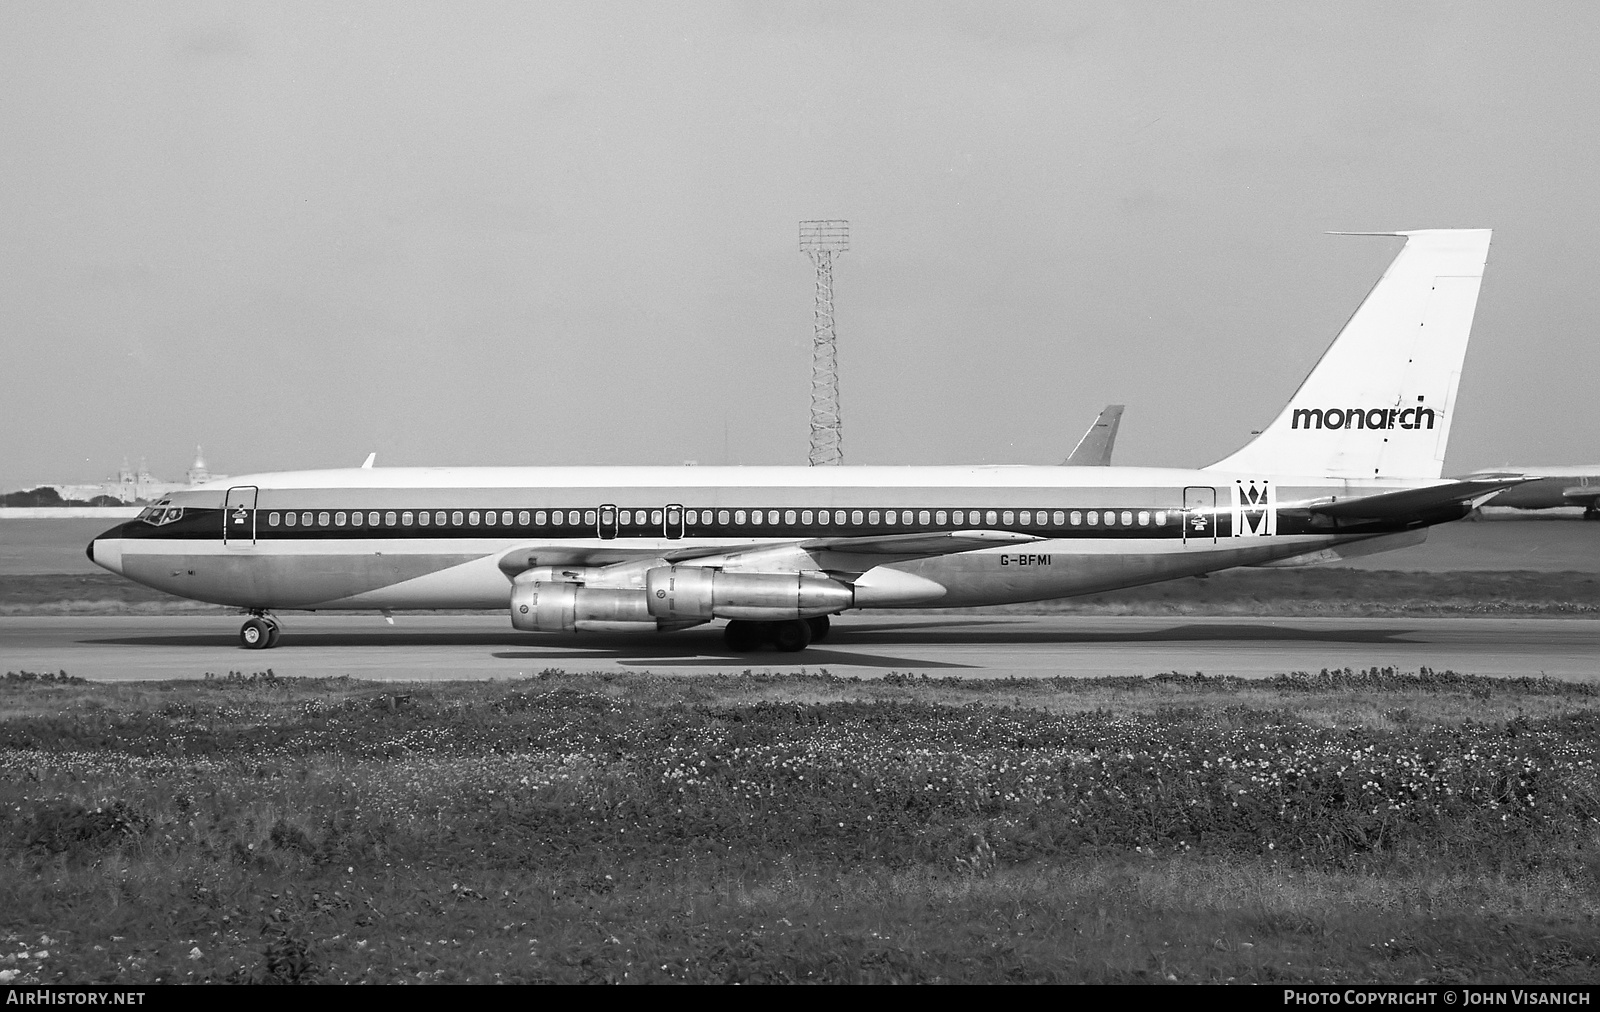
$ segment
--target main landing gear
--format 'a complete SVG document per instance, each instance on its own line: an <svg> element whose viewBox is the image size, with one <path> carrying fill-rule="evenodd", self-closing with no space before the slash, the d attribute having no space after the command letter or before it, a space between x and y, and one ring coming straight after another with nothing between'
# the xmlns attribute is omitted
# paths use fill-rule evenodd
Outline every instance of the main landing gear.
<svg viewBox="0 0 1600 1012"><path fill-rule="evenodd" d="M830 621L828 616L773 622L731 620L724 631L726 647L735 652L751 652L769 643L781 652L799 652L812 643L824 640L829 633Z"/></svg>
<svg viewBox="0 0 1600 1012"><path fill-rule="evenodd" d="M263 610L251 610L252 617L243 624L239 633L241 645L248 649L263 649L275 647L279 641L281 629L277 619Z"/></svg>

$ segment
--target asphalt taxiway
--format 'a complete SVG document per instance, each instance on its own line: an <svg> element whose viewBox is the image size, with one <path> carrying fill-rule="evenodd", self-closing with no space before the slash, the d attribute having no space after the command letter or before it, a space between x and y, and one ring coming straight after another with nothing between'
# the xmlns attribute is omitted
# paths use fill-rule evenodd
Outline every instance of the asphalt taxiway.
<svg viewBox="0 0 1600 1012"><path fill-rule="evenodd" d="M723 646L719 625L662 635L614 636L518 633L501 617L488 615L400 615L392 627L375 615L287 615L283 640L276 649L255 652L238 647L238 616L0 616L0 670L61 671L96 680L182 679L271 669L279 676L347 676L378 680L522 678L547 669L672 674L826 671L839 676L877 677L892 672L962 677L1148 675L1172 671L1259 677L1290 671L1391 666L1410 671L1422 667L1493 676L1542 675L1576 681L1600 682L1600 621L1577 619L1122 617L970 615L849 615L836 619L829 639L798 653L732 653Z"/></svg>

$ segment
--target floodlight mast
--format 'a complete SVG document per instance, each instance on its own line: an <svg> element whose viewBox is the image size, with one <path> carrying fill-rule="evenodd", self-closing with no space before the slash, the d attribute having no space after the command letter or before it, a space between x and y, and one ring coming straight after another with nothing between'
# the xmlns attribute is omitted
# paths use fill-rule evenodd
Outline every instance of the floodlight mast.
<svg viewBox="0 0 1600 1012"><path fill-rule="evenodd" d="M832 268L834 256L848 250L848 220L814 220L799 222L800 249L809 256L816 269L811 390L810 445L809 462L811 466L842 464L842 431L838 382L837 351L832 288Z"/></svg>

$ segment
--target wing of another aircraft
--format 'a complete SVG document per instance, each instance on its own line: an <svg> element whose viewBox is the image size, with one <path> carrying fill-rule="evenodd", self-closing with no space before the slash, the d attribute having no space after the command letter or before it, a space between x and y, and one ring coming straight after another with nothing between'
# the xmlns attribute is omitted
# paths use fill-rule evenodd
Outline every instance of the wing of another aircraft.
<svg viewBox="0 0 1600 1012"><path fill-rule="evenodd" d="M1116 437L1125 405L1113 404L1105 408L1081 439L1070 455L1062 462L1064 466L1109 466Z"/></svg>

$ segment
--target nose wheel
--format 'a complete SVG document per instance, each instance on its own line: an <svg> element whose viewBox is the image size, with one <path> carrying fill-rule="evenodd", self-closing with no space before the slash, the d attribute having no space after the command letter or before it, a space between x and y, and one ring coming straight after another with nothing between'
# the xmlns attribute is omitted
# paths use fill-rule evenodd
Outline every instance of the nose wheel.
<svg viewBox="0 0 1600 1012"><path fill-rule="evenodd" d="M281 633L279 623L270 616L263 613L254 616L243 624L239 633L241 645L247 649L265 649L277 646Z"/></svg>

